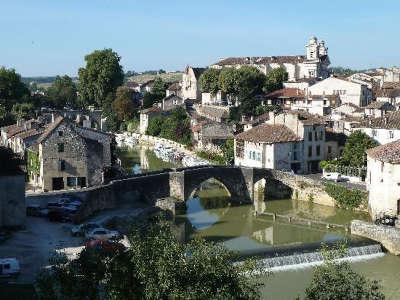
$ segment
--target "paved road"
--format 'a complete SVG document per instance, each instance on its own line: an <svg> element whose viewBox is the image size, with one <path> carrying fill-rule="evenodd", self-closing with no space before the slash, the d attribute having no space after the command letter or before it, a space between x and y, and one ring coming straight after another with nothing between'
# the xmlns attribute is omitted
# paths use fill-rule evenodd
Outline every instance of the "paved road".
<svg viewBox="0 0 400 300"><path fill-rule="evenodd" d="M339 182L336 184L339 184L348 188L354 189L358 189L366 191L366 187L365 182L359 184L357 183L351 183L347 181L343 182ZM314 174L302 175L302 176L318 180L321 180L322 173L318 173ZM327 181L325 182L333 182L331 181L325 180Z"/></svg>

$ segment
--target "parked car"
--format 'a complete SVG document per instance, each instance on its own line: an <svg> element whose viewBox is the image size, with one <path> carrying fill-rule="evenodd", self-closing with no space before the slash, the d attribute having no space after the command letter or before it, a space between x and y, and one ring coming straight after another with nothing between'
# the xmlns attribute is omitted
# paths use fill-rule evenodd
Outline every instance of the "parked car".
<svg viewBox="0 0 400 300"><path fill-rule="evenodd" d="M47 208L50 209L56 208L60 208L64 205L58 200L51 200L53 201L49 201L47 205Z"/></svg>
<svg viewBox="0 0 400 300"><path fill-rule="evenodd" d="M397 217L391 216L384 216L375 220L375 224L379 225L394 226L395 226L395 222L396 224Z"/></svg>
<svg viewBox="0 0 400 300"><path fill-rule="evenodd" d="M82 224L75 226L74 225L71 229L71 235L74 236L83 236L94 229L98 228L102 228L102 226L97 223L91 222L83 224Z"/></svg>
<svg viewBox="0 0 400 300"><path fill-rule="evenodd" d="M334 181L336 182L345 181L345 180L340 173L334 172L327 172L323 174L322 179L324 179Z"/></svg>
<svg viewBox="0 0 400 300"><path fill-rule="evenodd" d="M103 228L96 228L86 234L85 237L88 239L104 240L113 239L119 239L120 237L120 233L117 231L113 231Z"/></svg>
<svg viewBox="0 0 400 300"><path fill-rule="evenodd" d="M8 277L18 275L20 272L20 266L19 261L15 258L3 258L1 259L0 260L0 277Z"/></svg>
<svg viewBox="0 0 400 300"><path fill-rule="evenodd" d="M90 248L107 252L112 253L119 251L124 251L126 248L123 244L116 241L108 240L93 240L86 241L85 246L86 248Z"/></svg>

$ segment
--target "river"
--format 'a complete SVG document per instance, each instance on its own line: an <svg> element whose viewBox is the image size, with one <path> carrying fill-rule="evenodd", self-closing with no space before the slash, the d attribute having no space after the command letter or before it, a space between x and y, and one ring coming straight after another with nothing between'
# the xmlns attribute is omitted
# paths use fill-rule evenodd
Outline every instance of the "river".
<svg viewBox="0 0 400 300"><path fill-rule="evenodd" d="M318 245L322 242L329 242L345 240L351 243L362 243L366 240L349 235L344 229L328 229L324 227L307 226L290 223L284 220L273 221L269 216L254 216L253 205L231 206L229 202L229 194L213 182L208 182L196 193L196 197L187 200L187 213L176 218L184 220L190 224L187 234L188 239L199 235L208 240L224 243L231 250L238 251L244 255L252 255L280 249L288 249ZM339 224L348 224L353 219L368 219L367 215L335 208L312 204L308 202L284 199L267 201L265 207L266 211L291 216L296 216ZM311 266L303 268L294 268L288 271L275 271L272 276L262 279L265 284L262 290L263 299L293 299L298 295L302 296L306 287L310 283L313 270ZM400 291L400 258L389 254L386 254L376 258L352 263L353 268L369 278L379 280L382 286L387 299L399 299ZM151 150L138 147L131 149L119 149L119 156L122 162L122 166L128 171L151 170L174 167L173 164L164 162L157 158Z"/></svg>

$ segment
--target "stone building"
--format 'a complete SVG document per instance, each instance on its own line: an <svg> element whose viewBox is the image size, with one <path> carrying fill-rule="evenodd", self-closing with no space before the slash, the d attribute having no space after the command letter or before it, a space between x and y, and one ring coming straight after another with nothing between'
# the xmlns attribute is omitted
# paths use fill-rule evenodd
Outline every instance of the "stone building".
<svg viewBox="0 0 400 300"><path fill-rule="evenodd" d="M74 123L58 115L50 124L49 122L35 143L29 149L32 154L36 156L39 162L39 166L38 170L30 170L28 165L29 175L33 183L39 186L44 191L56 190L87 187L101 184L103 168L112 166L112 148L113 135L92 129L80 127Z"/></svg>
<svg viewBox="0 0 400 300"><path fill-rule="evenodd" d="M181 91L183 100L189 99L194 100L201 100L201 89L199 83L199 79L201 75L205 70L205 68L196 68L188 66L187 66L183 74L182 79L182 86Z"/></svg>
<svg viewBox="0 0 400 300"><path fill-rule="evenodd" d="M173 94L181 98L183 98L182 93L182 86L180 82L175 82L171 84L170 84L166 90L166 95L167 97Z"/></svg>
<svg viewBox="0 0 400 300"><path fill-rule="evenodd" d="M345 79L341 79L332 76L316 83L308 88L309 95L338 95L342 104L349 103L353 104L357 106L365 106L369 104L372 100L373 96L372 91L367 85L350 81Z"/></svg>
<svg viewBox="0 0 400 300"><path fill-rule="evenodd" d="M290 109L293 103L294 103L298 100L304 101L302 100L306 99L306 93L302 90L297 88L284 88L269 93L265 96L265 100L261 101L263 105L277 105L279 106L283 109Z"/></svg>
<svg viewBox="0 0 400 300"><path fill-rule="evenodd" d="M325 156L325 123L323 119L305 112L295 111L290 111L276 115L272 112L266 123L254 127L235 136L235 165L242 166L257 167L293 171L296 173L312 173L319 170L319 163Z"/></svg>
<svg viewBox="0 0 400 300"><path fill-rule="evenodd" d="M370 149L367 152L367 175L366 182L369 193L369 201L368 201L370 213L374 219L385 215L396 216L400 216L400 144L400 140L398 140L393 142Z"/></svg>
<svg viewBox="0 0 400 300"><path fill-rule="evenodd" d="M147 130L150 120L153 118L160 116L162 112L161 108L156 106L154 106L147 109L141 110L140 114L140 118L139 131L141 134L145 134Z"/></svg>
<svg viewBox="0 0 400 300"><path fill-rule="evenodd" d="M368 117L377 118L382 117L388 113L396 110L395 106L394 106L389 102L374 101L367 106L365 108L365 115Z"/></svg>
<svg viewBox="0 0 400 300"><path fill-rule="evenodd" d="M288 80L293 82L306 78L325 78L329 76L329 72L328 67L330 63L328 55L328 49L326 46L324 41L320 41L315 37L311 37L306 47L306 55L282 56L258 57L233 57L222 59L218 62L212 65L211 67L216 68L230 67L239 68L244 65L255 66L266 75L271 70L281 67L285 69L288 74Z"/></svg>
<svg viewBox="0 0 400 300"><path fill-rule="evenodd" d="M360 122L354 128L363 132L375 140L380 144L386 144L400 139L400 111L394 111L389 113L388 113L381 117L377 118L373 118L365 119Z"/></svg>
<svg viewBox="0 0 400 300"><path fill-rule="evenodd" d="M200 131L198 135L198 142L197 146L199 149L214 152L220 152L220 147L226 140L234 137L233 133L233 129L231 125L226 124L222 123L208 123L210 124L205 124L200 127Z"/></svg>

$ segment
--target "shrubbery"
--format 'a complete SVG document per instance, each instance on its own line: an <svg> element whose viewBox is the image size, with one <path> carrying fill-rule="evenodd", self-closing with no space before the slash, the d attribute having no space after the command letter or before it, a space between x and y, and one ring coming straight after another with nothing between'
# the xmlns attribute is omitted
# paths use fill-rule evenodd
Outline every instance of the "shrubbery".
<svg viewBox="0 0 400 300"><path fill-rule="evenodd" d="M361 205L365 206L367 199L367 193L363 191L356 189L349 189L343 186L337 184L329 183L325 183L325 190L329 196L335 199L338 205L339 206L346 209L351 209L360 207Z"/></svg>

